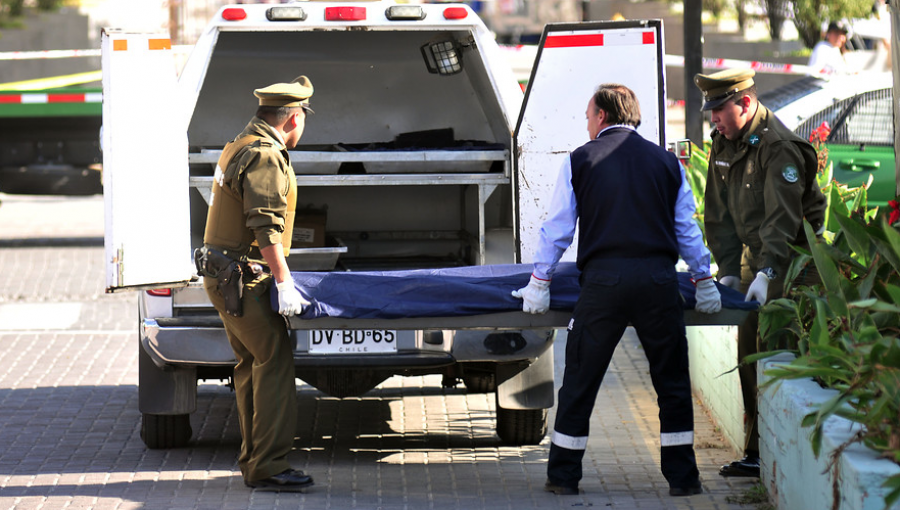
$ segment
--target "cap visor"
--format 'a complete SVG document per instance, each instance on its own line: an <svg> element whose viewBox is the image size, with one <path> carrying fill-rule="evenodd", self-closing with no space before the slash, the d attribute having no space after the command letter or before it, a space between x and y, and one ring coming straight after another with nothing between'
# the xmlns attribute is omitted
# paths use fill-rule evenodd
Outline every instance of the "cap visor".
<svg viewBox="0 0 900 510"><path fill-rule="evenodd" d="M712 100L707 101L706 100L702 106L701 111L706 111L711 110L720 106L730 100L733 96L729 95L729 96Z"/></svg>

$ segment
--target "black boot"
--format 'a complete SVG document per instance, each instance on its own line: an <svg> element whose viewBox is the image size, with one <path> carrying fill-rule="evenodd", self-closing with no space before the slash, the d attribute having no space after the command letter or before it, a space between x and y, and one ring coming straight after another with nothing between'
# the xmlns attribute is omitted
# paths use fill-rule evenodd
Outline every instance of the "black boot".
<svg viewBox="0 0 900 510"><path fill-rule="evenodd" d="M726 477L760 477L760 460L758 454L749 453L741 459L722 466L719 472L720 475Z"/></svg>

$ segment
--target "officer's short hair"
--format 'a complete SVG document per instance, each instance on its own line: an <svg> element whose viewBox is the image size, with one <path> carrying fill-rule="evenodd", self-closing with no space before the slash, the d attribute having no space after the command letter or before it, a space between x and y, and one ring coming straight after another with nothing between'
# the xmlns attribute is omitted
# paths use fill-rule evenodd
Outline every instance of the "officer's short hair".
<svg viewBox="0 0 900 510"><path fill-rule="evenodd" d="M604 110L609 117L608 123L629 125L637 128L641 122L641 116L639 102L634 92L626 86L615 83L606 83L600 85L593 96L593 103L595 107Z"/></svg>
<svg viewBox="0 0 900 510"><path fill-rule="evenodd" d="M743 97L749 97L754 100L757 99L757 88L755 84L750 87L741 91L737 92L733 98L733 102L736 103L740 102Z"/></svg>
<svg viewBox="0 0 900 510"><path fill-rule="evenodd" d="M270 124L280 124L283 122L296 112L303 109L299 107L270 106L262 105L257 107L256 116L266 121Z"/></svg>

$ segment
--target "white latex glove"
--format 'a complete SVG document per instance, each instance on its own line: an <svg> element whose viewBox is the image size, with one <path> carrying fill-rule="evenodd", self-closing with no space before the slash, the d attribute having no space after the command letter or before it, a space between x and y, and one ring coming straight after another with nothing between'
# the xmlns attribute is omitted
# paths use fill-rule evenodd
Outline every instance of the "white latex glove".
<svg viewBox="0 0 900 510"><path fill-rule="evenodd" d="M719 283L725 286L732 288L732 289L740 291L740 277L736 276L724 276L719 279Z"/></svg>
<svg viewBox="0 0 900 510"><path fill-rule="evenodd" d="M769 283L769 278L763 272L758 272L754 280L751 284L746 295L745 301L757 300L761 306L765 304L767 299L767 291Z"/></svg>
<svg viewBox="0 0 900 510"><path fill-rule="evenodd" d="M549 310L550 300L550 281L539 279L532 275L528 285L512 292L512 296L518 299L523 299L523 311L528 313L537 314L541 314L545 313Z"/></svg>
<svg viewBox="0 0 900 510"><path fill-rule="evenodd" d="M278 292L279 310L280 315L288 316L302 313L304 307L310 305L310 302L303 297L296 288L292 280L287 280L275 284Z"/></svg>
<svg viewBox="0 0 900 510"><path fill-rule="evenodd" d="M711 314L719 312L722 308L721 301L721 297L713 279L710 277L696 281L696 290L695 295L696 301L695 310L701 313Z"/></svg>

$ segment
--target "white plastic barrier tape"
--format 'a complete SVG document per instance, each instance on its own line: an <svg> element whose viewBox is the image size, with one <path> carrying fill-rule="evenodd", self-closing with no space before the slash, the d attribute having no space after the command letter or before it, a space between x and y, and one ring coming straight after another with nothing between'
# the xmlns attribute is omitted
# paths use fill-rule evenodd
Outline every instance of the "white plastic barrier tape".
<svg viewBox="0 0 900 510"><path fill-rule="evenodd" d="M24 94L0 94L0 104L36 104L59 103L98 103L102 102L102 93L26 93Z"/></svg>
<svg viewBox="0 0 900 510"><path fill-rule="evenodd" d="M0 61L9 60L48 59L70 58L79 57L97 57L101 56L101 49L72 49L70 50L49 50L27 51L0 52ZM180 52L184 53L190 51L192 45L173 45L172 50L176 52Z"/></svg>
<svg viewBox="0 0 900 510"><path fill-rule="evenodd" d="M750 68L759 73L786 74L792 74L803 75L812 73L811 67L805 65L777 63L718 58L702 58L702 68L712 69ZM100 49L86 49L82 50L51 50L0 52L0 61L8 60L51 59L81 57L93 57L100 56ZM677 55L664 55L664 62L666 66L684 67L684 57ZM506 45L501 47L510 56L526 52L531 48L537 48L529 46L510 46ZM184 53L190 51L192 46L188 45L171 46L173 51ZM533 59L529 60L529 66Z"/></svg>
<svg viewBox="0 0 900 510"><path fill-rule="evenodd" d="M749 68L759 73L786 74L804 75L813 73L812 69L807 65L776 63L718 58L702 58L702 68L711 69ZM500 45L501 49L513 67L524 72L530 69L536 55L537 45ZM684 67L684 57L679 55L664 55L664 62L666 66Z"/></svg>
<svg viewBox="0 0 900 510"><path fill-rule="evenodd" d="M805 75L813 72L809 66L796 64L773 63L765 62L718 58L702 58L702 67L706 69L718 69L749 68L759 73L786 74L798 74ZM684 67L684 57L675 55L665 55L664 60L665 64L669 66Z"/></svg>

